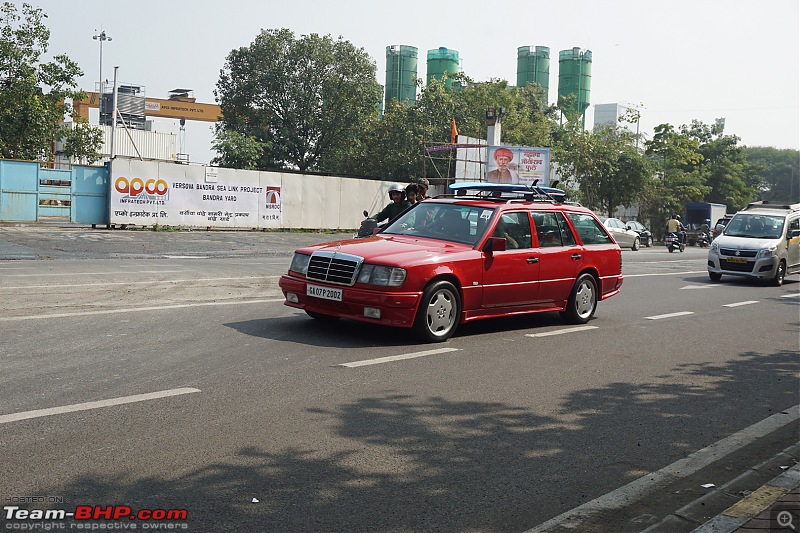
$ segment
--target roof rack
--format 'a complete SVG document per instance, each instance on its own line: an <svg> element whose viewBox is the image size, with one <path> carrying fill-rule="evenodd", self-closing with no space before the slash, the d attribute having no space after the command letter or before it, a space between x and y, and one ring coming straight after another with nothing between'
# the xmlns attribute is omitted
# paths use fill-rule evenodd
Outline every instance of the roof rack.
<svg viewBox="0 0 800 533"><path fill-rule="evenodd" d="M458 182L452 184L448 187L456 193L441 195L437 197L476 197L484 200L501 202L522 201L530 202L535 201L555 203L564 203L565 191L551 187L537 186L538 180L534 180L531 185L517 184L504 184L484 182Z"/></svg>
<svg viewBox="0 0 800 533"><path fill-rule="evenodd" d="M791 204L791 203L784 201L758 201L756 202L752 202L747 204L746 210L753 209L777 209L782 210L795 211L800 210L800 203Z"/></svg>

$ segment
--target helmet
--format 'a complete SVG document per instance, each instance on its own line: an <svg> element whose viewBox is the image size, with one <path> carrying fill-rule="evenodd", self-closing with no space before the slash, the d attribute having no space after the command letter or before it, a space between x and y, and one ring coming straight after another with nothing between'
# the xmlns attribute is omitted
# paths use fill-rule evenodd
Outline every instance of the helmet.
<svg viewBox="0 0 800 533"><path fill-rule="evenodd" d="M402 197L404 198L405 196L405 190L401 185L397 183L394 183L389 186L388 193L390 200L391 198L391 193L394 192L400 192Z"/></svg>
<svg viewBox="0 0 800 533"><path fill-rule="evenodd" d="M425 178L419 178L415 182L419 185L417 186L423 187L427 189L430 187L429 180Z"/></svg>
<svg viewBox="0 0 800 533"><path fill-rule="evenodd" d="M679 221L681 220L681 219L680 215L676 214L675 213L674 218Z"/></svg>

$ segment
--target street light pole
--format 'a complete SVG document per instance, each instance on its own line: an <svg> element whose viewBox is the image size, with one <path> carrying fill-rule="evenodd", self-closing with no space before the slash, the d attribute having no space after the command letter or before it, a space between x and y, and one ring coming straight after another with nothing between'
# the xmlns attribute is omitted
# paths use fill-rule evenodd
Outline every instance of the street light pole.
<svg viewBox="0 0 800 533"><path fill-rule="evenodd" d="M98 40L100 45L99 58L99 95L98 106L102 111L103 80L102 73L102 69L103 45L104 41L111 41L112 37L108 36L103 29L99 34L95 34L93 37L94 40Z"/></svg>

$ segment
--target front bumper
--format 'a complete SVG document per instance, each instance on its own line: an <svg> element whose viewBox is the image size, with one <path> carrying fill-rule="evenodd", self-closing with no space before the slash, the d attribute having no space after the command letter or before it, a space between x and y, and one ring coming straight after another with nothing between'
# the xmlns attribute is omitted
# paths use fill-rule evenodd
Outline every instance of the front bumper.
<svg viewBox="0 0 800 533"><path fill-rule="evenodd" d="M342 301L329 300L306 295L306 279L284 274L279 281L279 285L285 297L289 293L295 294L298 302L292 302L287 299L284 303L288 306L332 316L377 324L399 327L409 327L413 325L422 292L393 292L389 289L370 289L357 286L341 286L313 281L313 285L323 286L342 290ZM380 318L365 317L365 308L380 309Z"/></svg>
<svg viewBox="0 0 800 533"><path fill-rule="evenodd" d="M769 279L774 278L778 264L778 259L776 256L764 257L746 257L744 262L733 262L739 258L732 256L727 256L713 253L709 253L708 260L708 270L710 273L748 277L759 279Z"/></svg>

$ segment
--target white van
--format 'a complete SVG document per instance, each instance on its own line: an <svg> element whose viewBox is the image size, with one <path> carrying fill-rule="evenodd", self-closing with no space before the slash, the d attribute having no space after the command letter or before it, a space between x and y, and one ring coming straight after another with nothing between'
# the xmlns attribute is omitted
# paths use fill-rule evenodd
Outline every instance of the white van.
<svg viewBox="0 0 800 533"><path fill-rule="evenodd" d="M792 204L768 202L756 202L748 205L746 209L737 213L726 226L723 232L712 242L708 257L708 271L710 279L714 281L720 280L723 274L769 280L773 286L781 286L786 275L800 272L800 204Z"/></svg>

